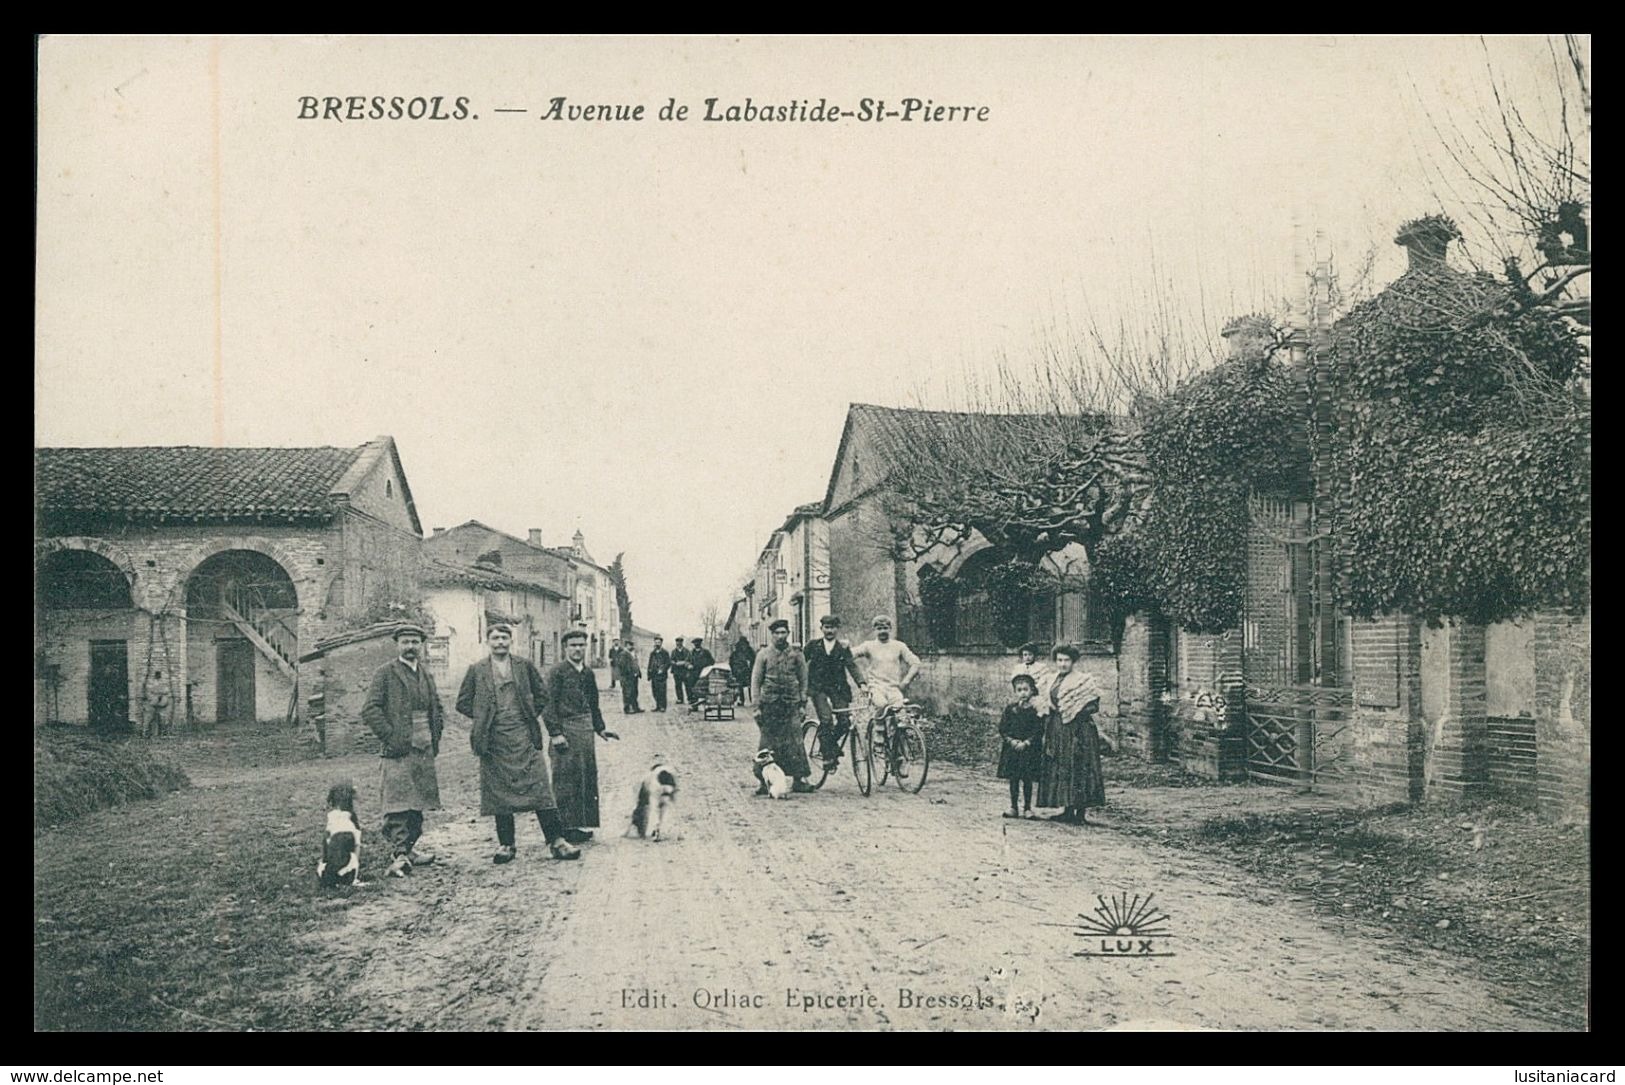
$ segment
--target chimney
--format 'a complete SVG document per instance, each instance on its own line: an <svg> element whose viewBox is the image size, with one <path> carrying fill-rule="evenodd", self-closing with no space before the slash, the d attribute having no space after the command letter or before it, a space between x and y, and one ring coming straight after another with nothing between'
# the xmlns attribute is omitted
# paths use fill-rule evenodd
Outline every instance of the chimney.
<svg viewBox="0 0 1625 1085"><path fill-rule="evenodd" d="M1269 318L1261 314L1250 314L1232 319L1222 329L1221 336L1227 341L1229 359L1256 359L1265 355L1269 346L1274 342L1274 333Z"/></svg>
<svg viewBox="0 0 1625 1085"><path fill-rule="evenodd" d="M538 528L530 528L528 531L528 541L530 545L539 548L543 547L542 536L542 531Z"/></svg>
<svg viewBox="0 0 1625 1085"><path fill-rule="evenodd" d="M444 527L434 527L432 530L434 536L438 536L444 534L446 530Z"/></svg>
<svg viewBox="0 0 1625 1085"><path fill-rule="evenodd" d="M1395 243L1406 248L1408 255L1408 270L1443 267L1445 263L1446 253L1449 243L1461 237L1460 231L1451 219L1443 215L1433 214L1403 223L1396 235Z"/></svg>

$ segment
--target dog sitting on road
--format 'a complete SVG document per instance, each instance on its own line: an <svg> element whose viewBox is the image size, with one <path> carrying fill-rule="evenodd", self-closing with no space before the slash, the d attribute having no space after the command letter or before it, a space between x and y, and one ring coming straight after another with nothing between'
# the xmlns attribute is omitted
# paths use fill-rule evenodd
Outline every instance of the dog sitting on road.
<svg viewBox="0 0 1625 1085"><path fill-rule="evenodd" d="M640 784L635 808L631 817L631 826L626 836L632 834L658 842L673 837L672 824L675 820L675 799L678 788L675 770L666 764L658 763L653 766Z"/></svg>
<svg viewBox="0 0 1625 1085"><path fill-rule="evenodd" d="M359 877L361 832L355 812L355 788L347 783L334 785L328 793L325 837L321 855L317 864L318 881L323 887L331 888L341 885L366 885Z"/></svg>
<svg viewBox="0 0 1625 1085"><path fill-rule="evenodd" d="M771 749L761 749L755 759L754 774L760 783L758 794L765 794L775 799L787 799L792 789L792 783L781 767L777 765Z"/></svg>

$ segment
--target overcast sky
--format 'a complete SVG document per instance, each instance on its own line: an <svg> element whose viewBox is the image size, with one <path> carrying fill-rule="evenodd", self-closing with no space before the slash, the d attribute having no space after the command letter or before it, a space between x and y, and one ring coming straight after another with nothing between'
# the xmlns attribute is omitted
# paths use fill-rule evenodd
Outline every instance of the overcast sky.
<svg viewBox="0 0 1625 1085"><path fill-rule="evenodd" d="M693 635L703 604L727 599L771 531L795 505L822 498L848 402L914 404L1007 356L1021 363L1048 329L1087 311L1142 320L1153 278L1213 322L1276 302L1295 283L1294 237L1318 228L1343 267L1376 252L1379 284L1403 267L1390 238L1399 221L1436 208L1423 172L1434 123L1481 114L1486 52L1476 39L1128 39L45 39L40 50L39 237L36 376L38 445L357 445L381 433L395 436L426 529L474 519L562 544L579 528L602 563L625 551L637 623L670 635ZM740 105L921 100L988 108L985 123L706 123L704 98ZM465 97L477 121L299 120L301 96ZM1491 41L1494 66L1534 101L1551 94L1551 57L1543 38ZM539 119L552 98L647 107L642 123L571 123ZM692 111L682 124L653 117L670 96Z"/></svg>

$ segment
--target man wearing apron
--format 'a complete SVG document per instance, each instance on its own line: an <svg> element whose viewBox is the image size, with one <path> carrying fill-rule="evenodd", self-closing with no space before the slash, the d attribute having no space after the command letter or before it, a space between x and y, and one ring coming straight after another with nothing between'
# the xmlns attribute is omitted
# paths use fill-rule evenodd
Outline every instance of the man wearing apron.
<svg viewBox="0 0 1625 1085"><path fill-rule="evenodd" d="M455 708L471 720L470 746L480 759L481 815L494 817L499 847L492 860L499 865L513 861L516 853L515 814L534 812L554 859L579 859L580 852L565 839L553 791L537 709L546 697L541 676L529 661L511 655L512 629L507 624L494 624L487 631L488 658L469 667L462 684Z"/></svg>
<svg viewBox="0 0 1625 1085"><path fill-rule="evenodd" d="M435 761L443 725L443 711L434 683L421 659L426 634L421 627L409 624L398 627L393 634L399 657L374 673L362 711L363 722L381 739L381 809L384 814L382 833L391 846L392 860L385 874L404 878L414 866L432 863L434 856L414 848L422 832L423 811L441 807Z"/></svg>
<svg viewBox="0 0 1625 1085"><path fill-rule="evenodd" d="M811 771L801 739L801 709L807 695L807 664L804 655L789 645L789 621L778 618L770 624L771 643L756 655L750 682L753 700L757 706L759 730L758 749L770 749L778 766L794 780L793 791L805 793L813 790L807 779Z"/></svg>
<svg viewBox="0 0 1625 1085"><path fill-rule="evenodd" d="M552 781L566 840L575 845L592 838L591 829L600 825L597 765L594 738L617 739L619 735L607 730L600 709L595 673L584 663L587 633L579 628L567 631L562 640L566 658L548 671L543 712L551 738L553 765Z"/></svg>

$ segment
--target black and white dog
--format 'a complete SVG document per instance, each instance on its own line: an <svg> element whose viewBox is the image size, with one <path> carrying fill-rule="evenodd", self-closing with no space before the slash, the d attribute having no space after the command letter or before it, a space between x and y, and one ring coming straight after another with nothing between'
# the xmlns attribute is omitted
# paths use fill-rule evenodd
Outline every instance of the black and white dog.
<svg viewBox="0 0 1625 1085"><path fill-rule="evenodd" d="M765 794L776 800L788 799L792 789L792 782L782 768L777 764L772 750L765 748L759 751L755 759L753 772L760 784L758 794Z"/></svg>
<svg viewBox="0 0 1625 1085"><path fill-rule="evenodd" d="M640 783L635 808L631 816L631 826L627 834L658 841L672 838L675 819L675 800L678 788L676 771L669 765L657 762Z"/></svg>
<svg viewBox="0 0 1625 1085"><path fill-rule="evenodd" d="M328 794L325 836L321 855L317 864L318 881L324 887L331 888L341 885L366 885L359 877L361 832L355 812L355 788L349 783L333 785Z"/></svg>

